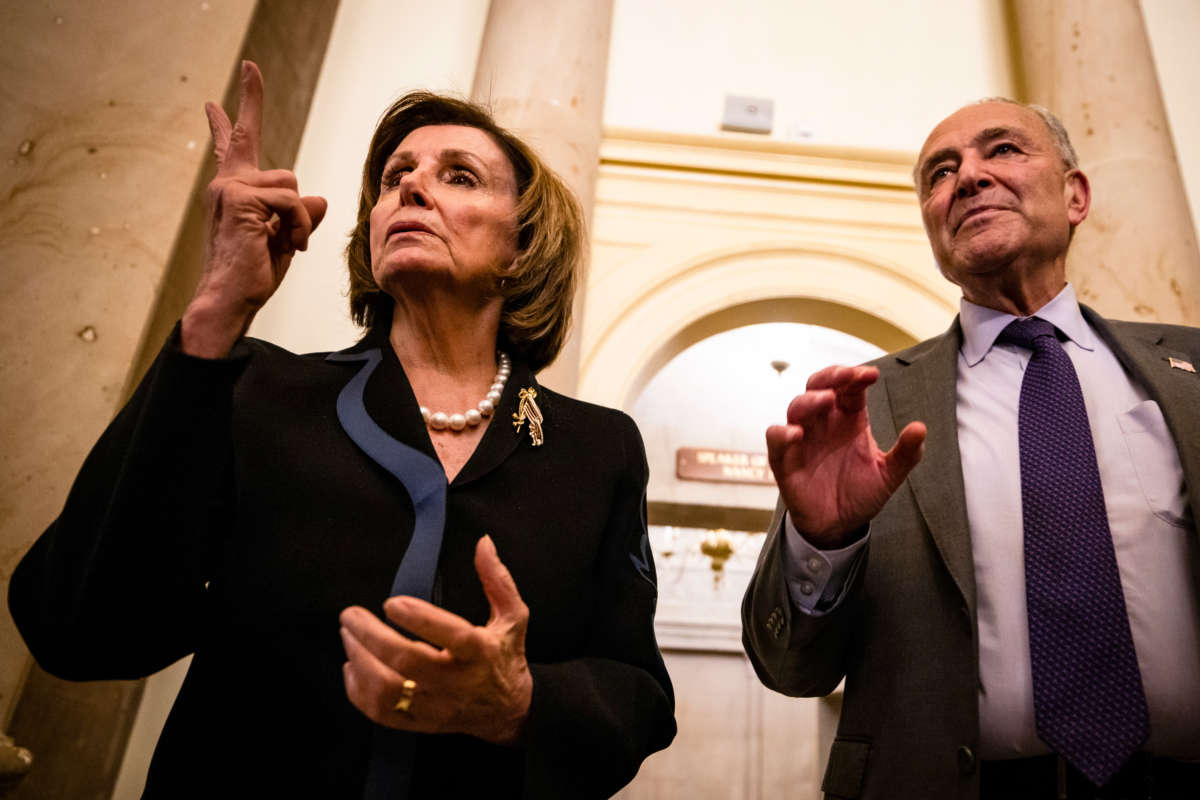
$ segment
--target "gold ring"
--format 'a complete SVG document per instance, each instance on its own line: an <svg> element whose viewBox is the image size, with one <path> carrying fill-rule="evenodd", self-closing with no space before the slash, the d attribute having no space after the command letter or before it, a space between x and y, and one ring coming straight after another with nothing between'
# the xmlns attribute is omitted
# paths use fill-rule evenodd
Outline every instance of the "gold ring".
<svg viewBox="0 0 1200 800"><path fill-rule="evenodd" d="M415 681L411 679L405 679L402 684L401 695L394 707L394 711L407 714L410 710L414 698L417 685Z"/></svg>

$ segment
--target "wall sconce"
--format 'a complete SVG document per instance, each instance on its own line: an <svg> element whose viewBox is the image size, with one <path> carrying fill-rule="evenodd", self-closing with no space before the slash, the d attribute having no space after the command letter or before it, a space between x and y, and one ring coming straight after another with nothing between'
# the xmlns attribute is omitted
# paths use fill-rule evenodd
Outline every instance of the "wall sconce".
<svg viewBox="0 0 1200 800"><path fill-rule="evenodd" d="M710 558L710 565L714 575L714 584L719 583L723 573L725 563L734 554L734 548L731 540L724 529L717 529L709 532L702 541L700 545L700 550L702 554Z"/></svg>

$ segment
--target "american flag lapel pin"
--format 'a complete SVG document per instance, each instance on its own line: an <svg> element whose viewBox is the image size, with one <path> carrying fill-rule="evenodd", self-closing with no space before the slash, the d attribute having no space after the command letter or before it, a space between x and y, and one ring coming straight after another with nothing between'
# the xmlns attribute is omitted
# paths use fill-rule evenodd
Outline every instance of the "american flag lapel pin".
<svg viewBox="0 0 1200 800"><path fill-rule="evenodd" d="M1196 369L1192 363L1186 360L1173 357L1168 357L1167 359L1171 368L1182 370L1194 374L1196 373Z"/></svg>

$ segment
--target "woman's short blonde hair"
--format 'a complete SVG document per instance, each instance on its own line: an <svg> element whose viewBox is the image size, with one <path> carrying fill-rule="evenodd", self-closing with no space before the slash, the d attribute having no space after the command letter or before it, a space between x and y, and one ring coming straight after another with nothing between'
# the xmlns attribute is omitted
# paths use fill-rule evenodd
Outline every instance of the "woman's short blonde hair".
<svg viewBox="0 0 1200 800"><path fill-rule="evenodd" d="M352 319L365 329L390 322L394 301L377 285L372 272L370 246L370 215L379 197L383 167L401 141L412 131L430 125L461 125L481 129L493 138L512 164L517 182L518 254L512 269L497 277L498 290L504 299L500 327L501 346L521 356L535 372L550 364L559 353L571 322L573 298L583 269L584 225L580 204L568 187L524 142L496 124L488 110L471 102L419 90L403 96L383 114L371 141L362 176L357 221L346 250L349 273L349 297Z"/></svg>

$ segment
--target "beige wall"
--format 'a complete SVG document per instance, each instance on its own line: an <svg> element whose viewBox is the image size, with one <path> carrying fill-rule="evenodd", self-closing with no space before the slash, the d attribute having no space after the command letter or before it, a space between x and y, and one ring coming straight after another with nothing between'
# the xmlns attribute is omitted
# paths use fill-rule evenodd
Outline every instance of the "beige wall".
<svg viewBox="0 0 1200 800"><path fill-rule="evenodd" d="M776 123L771 139L916 151L933 124L960 105L988 95L1014 95L1014 81L1003 0L911 0L901 3L865 0L837 5L813 0L690 3L685 0L616 0L605 119L608 126L700 134L717 133L726 93L774 99ZM1200 97L1192 86L1200 70L1200 4L1192 0L1141 0L1145 19L1181 167L1191 200L1193 222L1200 221Z"/></svg>
<svg viewBox="0 0 1200 800"><path fill-rule="evenodd" d="M666 654L666 664L674 681L677 697L676 716L680 731L672 747L649 757L632 783L615 796L620 800L816 800L829 743L805 732L816 731L826 700L789 698L763 689L744 655L678 652Z"/></svg>
<svg viewBox="0 0 1200 800"><path fill-rule="evenodd" d="M1196 46L1200 33L1200 4L1192 0L1140 0L1179 163L1189 201L1192 220L1200 232L1200 94L1196 91L1195 82L1200 73L1200 50Z"/></svg>
<svg viewBox="0 0 1200 800"><path fill-rule="evenodd" d="M703 134L717 133L726 93L774 99L776 122L773 139L915 151L941 113L985 94L1011 93L1011 73L1001 0L853 0L837 4L818 0L745 0L695 3L688 0L616 0L605 119L608 126Z"/></svg>

